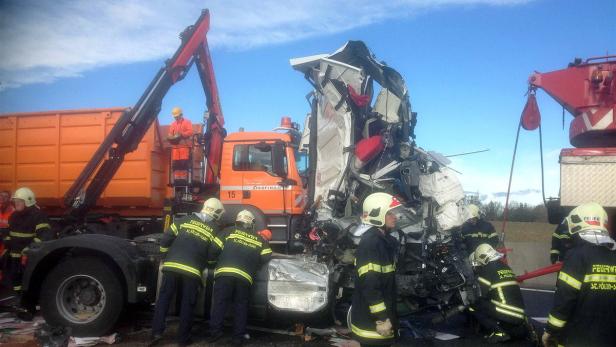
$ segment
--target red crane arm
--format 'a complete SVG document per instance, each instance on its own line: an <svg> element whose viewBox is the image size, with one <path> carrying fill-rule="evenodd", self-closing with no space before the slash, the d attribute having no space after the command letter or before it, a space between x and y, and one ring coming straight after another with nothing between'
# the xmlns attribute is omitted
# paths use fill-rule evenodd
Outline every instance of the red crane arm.
<svg viewBox="0 0 616 347"><path fill-rule="evenodd" d="M606 56L602 57L590 58L583 62L578 60L565 69L544 73L536 72L529 77L529 88L533 91L538 88L542 89L546 92L575 117L570 126L570 142L577 147L607 147L616 146L616 121L614 117L616 113L616 56Z"/></svg>

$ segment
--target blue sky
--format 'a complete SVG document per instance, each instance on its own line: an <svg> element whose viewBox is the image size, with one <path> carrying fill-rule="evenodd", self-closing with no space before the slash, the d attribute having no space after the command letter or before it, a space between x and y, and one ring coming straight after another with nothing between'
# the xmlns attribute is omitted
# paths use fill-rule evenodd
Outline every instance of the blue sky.
<svg viewBox="0 0 616 347"><path fill-rule="evenodd" d="M211 8L212 22L210 36L212 54L228 131L235 131L241 126L251 130L268 130L278 125L281 115L289 115L299 122L309 110L305 97L311 86L289 66L289 58L332 52L351 39L365 41L376 56L402 73L408 83L413 110L419 113L416 142L424 148L450 154L488 148L490 152L456 158L451 166L461 172L460 178L466 189L497 199L506 188L516 128L524 104L528 75L534 71L549 71L563 68L576 57L586 57L616 53L616 2L612 0L579 1L567 0L459 0L395 1L387 2L359 0L352 2L318 0L286 2L276 1L99 1L93 2L65 1L43 2L2 0L0 4L0 87L0 113L63 109L129 106L135 103L154 75L179 44L177 34L197 18L201 8ZM540 90L537 96L543 119L547 196L558 195L558 149L568 146L568 126L571 116L567 114L565 130L561 130L561 107ZM519 192L512 199L539 203L540 175L538 136L536 131L522 133L512 191ZM184 80L174 86L164 100L160 118L162 123L169 123L170 108L181 105L190 119L198 122L205 108L203 92L196 71L192 70Z"/></svg>

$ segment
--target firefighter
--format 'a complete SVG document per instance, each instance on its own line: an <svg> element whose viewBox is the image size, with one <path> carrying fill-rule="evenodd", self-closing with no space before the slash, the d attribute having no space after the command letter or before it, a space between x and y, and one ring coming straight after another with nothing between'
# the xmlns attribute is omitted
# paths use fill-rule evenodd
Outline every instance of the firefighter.
<svg viewBox="0 0 616 347"><path fill-rule="evenodd" d="M254 216L249 210L242 210L237 216L234 230L225 238L223 249L217 261L217 265L214 274L215 279L213 291L213 304L210 323L210 330L211 336L207 342L213 343L223 337L222 329L224 317L229 303L233 302L233 313L234 320L232 341L233 345L242 345L246 331L246 325L250 292L254 277L259 267L270 259L272 252L267 241L255 231Z"/></svg>
<svg viewBox="0 0 616 347"><path fill-rule="evenodd" d="M183 117L183 110L179 107L174 107L171 112L174 119L174 122L170 125L167 139L172 145L172 165L174 185L188 185L188 173L190 166L190 154L192 147L192 142L193 130L191 121Z"/></svg>
<svg viewBox="0 0 616 347"><path fill-rule="evenodd" d="M21 293L21 280L23 272L22 257L29 248L30 244L50 240L56 238L45 215L36 204L36 197L32 190L26 187L23 187L16 190L12 198L12 200L15 210L11 215L9 219L9 231L8 235L5 239L8 257L6 272L15 292Z"/></svg>
<svg viewBox="0 0 616 347"><path fill-rule="evenodd" d="M477 320L482 327L489 330L490 334L484 337L488 343L495 343L535 336L528 321L520 288L515 275L509 266L500 261L503 255L496 251L490 244L480 244L469 257L477 277L481 291L481 298L470 307L469 311Z"/></svg>
<svg viewBox="0 0 616 347"><path fill-rule="evenodd" d="M222 203L217 198L209 198L204 204L201 212L190 215L174 222L165 233L161 241L161 252L166 254L162 267L162 281L152 323L152 333L150 345L154 345L160 341L165 328L165 320L169 306L178 286L182 289L181 297L180 322L177 334L178 344L184 346L191 343L190 333L193 320L193 310L196 303L198 291L202 281L202 274L207 264L211 250L222 247L222 242L215 236L218 228L217 223L221 218L225 211Z"/></svg>
<svg viewBox="0 0 616 347"><path fill-rule="evenodd" d="M606 212L598 203L588 203L579 206L572 210L565 220L574 245L568 252L558 277L553 307L548 316L548 325L541 339L545 347L560 345L571 346L600 347L615 345L614 328L616 328L616 241L610 237L607 229L608 219Z"/></svg>
<svg viewBox="0 0 616 347"><path fill-rule="evenodd" d="M572 248L573 244L571 237L568 230L566 222L564 220L556 228L552 235L552 244L550 252L550 260L552 264L561 261L565 258L567 251Z"/></svg>
<svg viewBox="0 0 616 347"><path fill-rule="evenodd" d="M479 207L473 204L471 204L467 207L471 217L464 223L461 229L461 233L468 253L472 253L481 244L485 243L489 244L496 249L499 239L498 234L495 230L492 224L482 218Z"/></svg>
<svg viewBox="0 0 616 347"><path fill-rule="evenodd" d="M15 211L11 203L10 195L10 191L0 191L0 281L2 278L2 272L5 266L5 259L6 250L4 240L8 235L9 231L9 226L8 222L11 215Z"/></svg>
<svg viewBox="0 0 616 347"><path fill-rule="evenodd" d="M396 226L397 218L394 209L402 204L390 194L379 192L370 195L363 201L363 209L362 222L372 226L362 236L356 252L355 267L355 290L353 294L350 319L353 336L362 346L381 345L390 345L394 343L397 322L396 309L395 263L398 247L397 241L389 234Z"/></svg>

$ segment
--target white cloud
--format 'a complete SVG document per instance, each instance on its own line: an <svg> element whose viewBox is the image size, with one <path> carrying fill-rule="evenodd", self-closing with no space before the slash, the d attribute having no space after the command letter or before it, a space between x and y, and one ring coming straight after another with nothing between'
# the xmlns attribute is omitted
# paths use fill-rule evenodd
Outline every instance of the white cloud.
<svg viewBox="0 0 616 347"><path fill-rule="evenodd" d="M82 72L104 66L160 59L169 56L178 45L177 33L197 18L202 8L209 7L212 14L212 29L209 37L212 47L228 49L243 49L292 41L310 37L335 33L397 17L406 17L449 6L507 6L523 4L532 0L401 0L384 2L372 0L357 0L353 2L325 0L278 1L270 0L259 1L223 0L203 2L186 0L168 1L159 0L39 1L0 1L0 89L32 83L48 83L58 78L79 76Z"/></svg>

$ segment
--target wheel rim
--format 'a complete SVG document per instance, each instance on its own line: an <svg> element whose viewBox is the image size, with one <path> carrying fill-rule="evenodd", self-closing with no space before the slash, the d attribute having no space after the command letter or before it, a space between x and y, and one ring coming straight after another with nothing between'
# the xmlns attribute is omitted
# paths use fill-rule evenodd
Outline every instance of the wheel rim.
<svg viewBox="0 0 616 347"><path fill-rule="evenodd" d="M80 324L84 324L92 322L100 316L104 309L106 301L106 295L103 285L96 279L87 275L74 275L64 280L59 287L56 296L56 304L62 317L73 323Z"/></svg>

